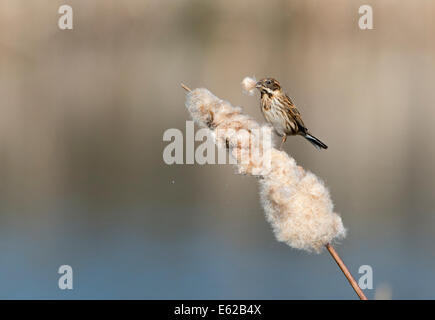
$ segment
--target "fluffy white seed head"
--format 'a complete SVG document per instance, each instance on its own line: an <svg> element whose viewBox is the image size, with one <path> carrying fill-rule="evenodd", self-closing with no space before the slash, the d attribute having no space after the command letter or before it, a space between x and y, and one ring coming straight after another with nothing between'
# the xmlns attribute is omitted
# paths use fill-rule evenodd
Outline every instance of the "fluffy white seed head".
<svg viewBox="0 0 435 320"><path fill-rule="evenodd" d="M319 178L296 164L296 161L287 154L274 148L270 138L272 133L270 126L261 126L253 119L242 113L242 109L218 98L205 88L193 90L187 94L186 106L194 120L200 125L210 129L217 145L228 149L230 154L236 159L239 173L260 176L260 197L267 219L271 224L277 240L287 243L291 247L309 251L320 252L323 246L336 240L344 238L346 231L342 223L341 217L333 211L333 205L328 190ZM246 77L242 83L245 88L251 88L248 84L255 80Z"/></svg>
<svg viewBox="0 0 435 320"><path fill-rule="evenodd" d="M255 78L249 77L245 77L242 82L242 87L245 93L250 94L248 95L253 95L255 91L255 87L257 82Z"/></svg>

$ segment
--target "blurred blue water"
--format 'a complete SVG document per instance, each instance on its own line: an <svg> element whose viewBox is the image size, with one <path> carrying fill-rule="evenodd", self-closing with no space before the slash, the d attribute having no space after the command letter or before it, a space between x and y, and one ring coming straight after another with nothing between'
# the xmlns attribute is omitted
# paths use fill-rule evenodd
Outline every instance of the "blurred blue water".
<svg viewBox="0 0 435 320"><path fill-rule="evenodd" d="M124 224L87 223L82 220L75 220L73 215L54 226L23 222L13 228L2 225L0 235L0 250L2 254L0 266L0 298L7 299L244 299L356 299L355 295L338 268L326 252L319 255L292 250L285 245L274 241L271 231L266 239L252 243L242 238L252 236L241 233L229 238L212 229L194 227L170 238L152 232L153 226L141 221L129 221L128 213ZM393 299L435 298L433 288L435 284L433 254L422 246L428 239L401 239L389 236L388 240L370 239L359 244L346 245L346 240L337 248L353 274L358 278L358 266L368 264L373 267L375 288L381 283L386 283L391 287ZM72 265L74 273L74 289L61 291L58 287L58 267L64 264ZM375 290L366 290L367 297L372 298Z"/></svg>

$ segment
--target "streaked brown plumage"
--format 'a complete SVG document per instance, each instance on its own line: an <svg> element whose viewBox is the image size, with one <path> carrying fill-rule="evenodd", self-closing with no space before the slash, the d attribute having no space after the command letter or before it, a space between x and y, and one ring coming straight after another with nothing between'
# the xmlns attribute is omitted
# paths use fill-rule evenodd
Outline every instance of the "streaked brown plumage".
<svg viewBox="0 0 435 320"><path fill-rule="evenodd" d="M278 81L272 78L266 78L257 82L256 87L261 92L261 101L260 99L261 110L265 118L274 128L277 134L282 137L282 140L280 149L282 149L283 144L286 140L287 136L296 135L300 135L304 137L318 149L327 149L327 146L317 138L310 134L301 117L300 113L286 93L284 93Z"/></svg>

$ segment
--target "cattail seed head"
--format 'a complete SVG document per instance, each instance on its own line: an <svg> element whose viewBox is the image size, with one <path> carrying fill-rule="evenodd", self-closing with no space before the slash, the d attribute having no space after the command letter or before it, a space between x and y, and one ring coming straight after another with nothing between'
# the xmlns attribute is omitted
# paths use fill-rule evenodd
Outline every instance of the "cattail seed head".
<svg viewBox="0 0 435 320"><path fill-rule="evenodd" d="M297 165L295 160L286 153L275 149L271 140L272 130L269 125L260 126L256 121L242 113L242 109L218 98L206 89L200 88L187 93L186 106L192 117L199 125L210 129L217 145L228 148L231 156L236 160L239 173L259 176L260 194L261 202L268 220L271 224L277 240L287 243L291 247L308 251L320 252L323 246L336 240L344 238L346 231L342 223L341 217L333 211L333 205L328 190L320 179L312 173ZM255 80L247 77L242 82L243 88L249 92L255 89Z"/></svg>

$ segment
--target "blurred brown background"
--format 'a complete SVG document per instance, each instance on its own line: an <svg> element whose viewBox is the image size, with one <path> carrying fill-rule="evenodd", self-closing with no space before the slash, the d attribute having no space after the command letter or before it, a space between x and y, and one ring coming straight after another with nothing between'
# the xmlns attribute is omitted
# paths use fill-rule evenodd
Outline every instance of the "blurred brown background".
<svg viewBox="0 0 435 320"><path fill-rule="evenodd" d="M259 205L256 180L235 174L231 165L166 165L163 161L163 132L170 127L184 130L189 116L184 107L184 93L179 84L205 87L262 121L258 98L242 95L240 83L244 76L276 76L299 108L308 127L331 148L321 153L301 138L289 138L285 148L300 164L324 178L349 233L338 249L357 278L360 264L373 266L375 288L365 292L372 299L377 287L390 288L393 298L433 298L435 257L431 246L434 240L435 128L432 124L435 114L435 2L428 0L411 1L301 0L183 1L95 0L53 1L0 0L0 255L0 298L175 298L352 299L356 297L329 256L297 252L276 241ZM57 289L57 267L70 263L75 273L74 291L66 292ZM358 7L370 3L374 12L374 31L358 29ZM69 3L74 11L74 30L58 29L58 7Z"/></svg>

